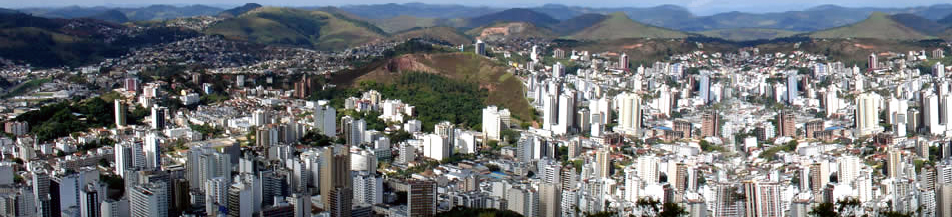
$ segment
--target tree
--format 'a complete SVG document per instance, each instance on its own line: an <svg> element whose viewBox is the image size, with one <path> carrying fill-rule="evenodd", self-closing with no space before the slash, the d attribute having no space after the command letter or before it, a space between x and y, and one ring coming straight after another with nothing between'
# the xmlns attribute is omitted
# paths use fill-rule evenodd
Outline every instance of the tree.
<svg viewBox="0 0 952 217"><path fill-rule="evenodd" d="M658 216L660 209L659 204L660 206L660 201L650 198L640 198L636 203L636 216L641 217L651 217Z"/></svg>
<svg viewBox="0 0 952 217"><path fill-rule="evenodd" d="M821 203L815 207L810 211L807 213L811 216L820 217L837 217L839 216L834 206L834 204L830 203Z"/></svg>
<svg viewBox="0 0 952 217"><path fill-rule="evenodd" d="M881 215L879 216L888 217L912 217L912 214L910 213L903 213L895 211L883 211L879 213Z"/></svg>
<svg viewBox="0 0 952 217"><path fill-rule="evenodd" d="M688 213L684 208L679 205L675 203L664 203L662 206L662 210L659 214L659 216L664 217L678 217L687 215Z"/></svg>
<svg viewBox="0 0 952 217"><path fill-rule="evenodd" d="M850 198L846 199L837 201L837 211L840 215L841 216L856 216L857 210L861 209L861 202L857 199L853 198Z"/></svg>

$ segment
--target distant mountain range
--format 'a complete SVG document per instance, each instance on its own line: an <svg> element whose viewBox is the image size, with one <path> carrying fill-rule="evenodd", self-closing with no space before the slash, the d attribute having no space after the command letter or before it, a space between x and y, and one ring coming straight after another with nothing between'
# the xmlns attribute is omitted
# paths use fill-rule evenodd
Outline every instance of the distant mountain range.
<svg viewBox="0 0 952 217"><path fill-rule="evenodd" d="M205 30L205 34L222 35L228 38L244 40L265 44L275 44L311 47L319 49L342 49L378 40L385 37L385 33L374 25L363 21L350 19L348 17L322 11L313 11L289 8L265 7L260 7L241 14L236 17L214 24Z"/></svg>
<svg viewBox="0 0 952 217"><path fill-rule="evenodd" d="M165 5L152 5L147 7L129 8L99 7L85 7L75 6L56 8L31 8L17 9L18 11L36 16L48 18L107 18L106 21L119 22L134 21L157 20L163 20L184 17L207 15L216 15L223 11L223 9L204 5L179 6ZM119 17L120 12L125 18Z"/></svg>
<svg viewBox="0 0 952 217"><path fill-rule="evenodd" d="M602 8L594 8L548 4L539 7L525 8L541 13L546 14L557 20L567 20L583 14L609 14L617 12L623 12L635 21L655 26L684 31L700 31L720 29L747 28L767 28L801 32L821 30L851 24L865 19L874 12L881 12L889 14L912 14L931 20L939 20L952 13L952 4L941 4L929 6L898 8L875 8L871 7L851 8L832 5L819 6L800 11L793 11L773 13L728 12L705 16L697 16L682 6L668 5L642 8L634 7ZM472 18L506 10L502 8L471 7L459 5L435 5L415 3L393 4L350 6L345 6L340 9L368 19L387 19L399 16L408 16L426 18Z"/></svg>
<svg viewBox="0 0 952 217"><path fill-rule="evenodd" d="M863 38L885 40L913 41L935 39L952 40L952 4L904 8L849 8L829 5L816 7L801 11L759 14L739 12L720 13L708 16L696 16L683 7L668 5L645 8L590 8L549 4L532 8L515 8L507 9L453 5L432 5L419 3L296 8L272 7L251 3L227 10L201 5L180 7L164 5L155 5L141 8L73 7L40 9L0 10L0 14L17 14L27 20L53 17L56 23L63 23L75 18L101 20L119 23L134 21L206 15L220 17L225 19L212 24L201 33L264 44L307 47L325 50L335 50L378 41L414 38L429 38L453 44L469 43L472 39L494 40L516 38L528 38L571 39L583 41L613 41L635 38L645 39L654 38L675 39L711 37L737 41L790 37L831 39L838 38ZM101 41L92 36L67 34L58 28L40 28L43 35L74 37L78 40L51 41L51 48L61 49L63 43L70 41L83 41L93 45ZM22 23L13 23L17 25L0 26L0 37L11 37L13 41L22 41L31 34L10 34L29 31L36 32L36 27L23 28ZM68 53L54 49L52 53Z"/></svg>
<svg viewBox="0 0 952 217"><path fill-rule="evenodd" d="M883 39L906 40L917 40L934 39L934 37L919 31L901 22L913 22L918 25L924 19L918 18L914 15L900 16L901 19L896 19L897 16L890 16L884 13L877 12L870 15L869 18L860 22L840 27L819 31L809 34L810 37L817 38L868 38Z"/></svg>
<svg viewBox="0 0 952 217"><path fill-rule="evenodd" d="M132 48L174 41L199 36L197 32L174 28L149 28L142 31L133 31L128 26L92 19L54 19L38 17L22 13L10 12L0 14L0 43L0 57L18 62L31 64L42 67L78 66L99 61L103 58L118 57L128 52Z"/></svg>

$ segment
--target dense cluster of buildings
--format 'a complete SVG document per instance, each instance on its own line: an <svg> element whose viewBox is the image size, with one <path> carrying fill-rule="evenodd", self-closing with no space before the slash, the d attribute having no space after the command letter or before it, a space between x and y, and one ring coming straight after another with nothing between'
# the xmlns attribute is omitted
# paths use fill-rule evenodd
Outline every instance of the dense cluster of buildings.
<svg viewBox="0 0 952 217"><path fill-rule="evenodd" d="M566 217L612 211L620 216L657 216L649 201L680 206L691 216L804 216L826 202L846 207L851 213L875 215L884 212L912 213L917 216L952 216L952 145L952 108L944 47L928 51L871 54L866 66L847 65L820 55L798 52L765 54L752 47L729 53L693 52L671 56L668 61L636 66L626 53L577 51L528 40L496 44L477 41L472 52L504 59L519 55L530 61L507 64L525 86L523 94L537 115L519 118L501 105L486 105L475 128L443 120L423 126L417 106L372 89L339 99L310 100L310 93L327 88L308 79L351 68L347 60L379 57L396 42L373 44L333 53L279 47L258 55L241 53L242 45L209 35L138 50L129 56L74 70L44 70L14 69L4 77L71 75L77 79L49 82L26 94L52 101L111 93L112 124L42 141L28 123L15 117L43 105L31 97L1 102L5 134L0 140L0 216L409 216L430 216L459 207L509 210L525 216ZM136 73L157 65L198 63L211 67L206 71L230 80L213 85L197 71L191 81L167 81L137 78ZM271 85L275 75L293 75L284 89ZM214 103L205 99L214 93L228 97ZM181 21L179 25L201 25L202 20ZM100 68L112 68L120 73L99 72ZM62 91L61 95L39 93Z"/></svg>

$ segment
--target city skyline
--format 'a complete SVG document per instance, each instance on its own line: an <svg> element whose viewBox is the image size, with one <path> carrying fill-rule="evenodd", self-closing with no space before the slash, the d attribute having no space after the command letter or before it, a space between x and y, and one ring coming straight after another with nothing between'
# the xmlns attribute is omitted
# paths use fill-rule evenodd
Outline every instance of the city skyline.
<svg viewBox="0 0 952 217"><path fill-rule="evenodd" d="M0 204L0 216L7 217L279 217L372 217L495 216L556 217L617 216L740 217L879 216L899 217L952 216L952 72L952 8L952 4L910 7L934 2L839 1L841 5L911 6L899 8L818 7L811 10L776 13L768 11L814 7L819 1L681 0L666 3L683 5L693 13L671 7L648 8L661 1L587 3L575 0L545 2L592 7L542 7L538 0L509 3L498 0L470 3L494 6L377 5L356 7L288 7L311 4L302 0L273 0L272 7L250 4L213 7L167 7L109 8L92 6L123 1L71 0L43 4L77 4L86 7L0 9ZM231 0L201 0L187 3L242 4ZM746 10L758 13L703 14L722 10ZM344 3L379 3L375 0L356 0ZM615 4L642 8L608 8Z"/></svg>
<svg viewBox="0 0 952 217"><path fill-rule="evenodd" d="M0 2L0 7L16 9L29 8L60 7L78 6L85 7L143 7L157 4L178 6L205 5L227 9L249 3L256 3L268 6L287 7L358 6L363 5L419 3L441 5L459 5L471 7L510 8L538 7L550 4L564 5L574 7L605 8L621 8L625 7L644 8L668 5L673 5L685 8L697 15L709 15L734 11L752 13L770 13L806 10L817 6L832 5L855 8L896 8L923 7L951 3L941 0L917 0L900 2L883 0L862 1L858 0L836 1L835 2L815 0L801 1L788 0L764 2L747 0L687 0L659 1L655 0L632 2L619 0L601 1L596 3L571 0L550 1L536 0L517 2L498 0L479 1L478 3L472 3L448 2L440 0L408 0L404 1L370 0L347 1L337 0L321 2L314 2L303 0L283 0L264 2L260 2L237 0L209 0L195 1L177 0L129 3L121 0L69 0L53 2Z"/></svg>

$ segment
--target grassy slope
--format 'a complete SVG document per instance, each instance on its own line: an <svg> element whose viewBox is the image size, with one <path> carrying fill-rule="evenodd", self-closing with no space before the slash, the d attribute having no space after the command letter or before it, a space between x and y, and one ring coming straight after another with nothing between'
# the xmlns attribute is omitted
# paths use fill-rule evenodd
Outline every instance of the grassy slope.
<svg viewBox="0 0 952 217"><path fill-rule="evenodd" d="M798 32L776 29L752 28L741 28L737 29L724 29L703 31L698 33L710 37L722 38L723 39L735 41L745 41L763 39L771 39L792 36L800 33Z"/></svg>
<svg viewBox="0 0 952 217"><path fill-rule="evenodd" d="M264 7L249 12L238 17L221 22L210 27L206 30L206 34L219 34L231 38L251 41L264 44L303 45L312 46L319 49L341 49L366 43L383 38L383 32L371 25L353 20L337 17L329 13L321 11L311 11L283 8Z"/></svg>
<svg viewBox="0 0 952 217"><path fill-rule="evenodd" d="M404 15L393 17L393 18L374 20L370 22L379 27L383 30L388 33L394 33L403 31L411 29L417 27L430 27L437 26L438 22L437 18L423 18Z"/></svg>
<svg viewBox="0 0 952 217"><path fill-rule="evenodd" d="M568 38L586 40L606 40L626 38L686 38L688 35L682 32L647 25L633 21L628 16L623 13L613 13L606 19L590 27L568 36Z"/></svg>
<svg viewBox="0 0 952 217"><path fill-rule="evenodd" d="M938 34L938 37L945 40L950 41L952 41L952 28L950 28Z"/></svg>
<svg viewBox="0 0 952 217"><path fill-rule="evenodd" d="M810 37L817 38L867 38L880 39L903 40L916 40L933 39L934 37L926 35L903 25L889 18L887 14L883 13L873 13L869 18L861 22L849 25L816 32L809 34Z"/></svg>
<svg viewBox="0 0 952 217"><path fill-rule="evenodd" d="M531 111L528 102L524 97L524 86L520 80L507 71L507 67L498 64L484 57L469 53L442 53L440 54L409 54L395 58L391 61L398 61L413 65L412 69L408 69L404 71L421 71L438 74L456 80L478 82L481 88L487 88L490 92L486 104L499 106L510 109L513 115L522 120L528 120ZM399 77L401 71L393 72L386 69L387 63L374 64L373 68L367 69L362 72L353 72L361 75L348 81L337 81L343 85L357 84L363 81L374 81L386 83L392 82Z"/></svg>
<svg viewBox="0 0 952 217"><path fill-rule="evenodd" d="M393 35L390 39L403 40L413 38L435 39L447 42L453 44L466 44L471 43L473 39L457 30L456 28L448 27L430 27L426 28L418 28L409 30L404 32L400 32Z"/></svg>
<svg viewBox="0 0 952 217"><path fill-rule="evenodd" d="M546 28L536 26L532 24L523 22L509 22L505 23L498 23L488 26L471 29L464 33L475 38L480 38L484 40L493 40L496 38L556 38L557 34ZM500 29L506 29L506 35L494 30L498 30Z"/></svg>

